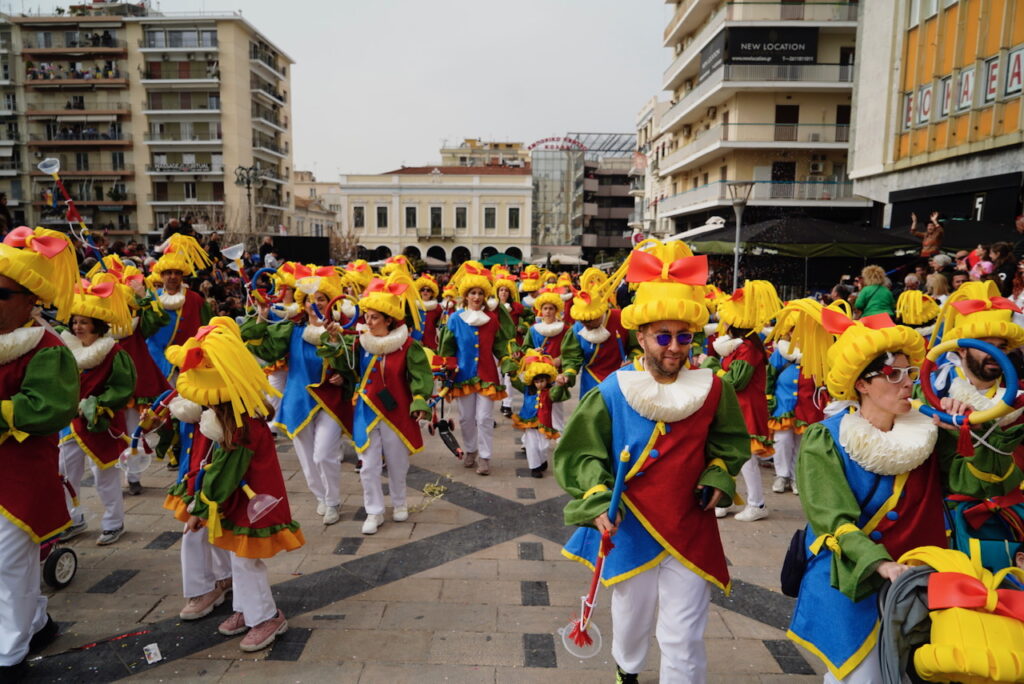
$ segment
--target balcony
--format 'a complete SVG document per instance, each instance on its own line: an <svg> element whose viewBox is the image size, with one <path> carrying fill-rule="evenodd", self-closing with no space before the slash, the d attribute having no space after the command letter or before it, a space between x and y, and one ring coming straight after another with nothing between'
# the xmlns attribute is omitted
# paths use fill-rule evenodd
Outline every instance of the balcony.
<svg viewBox="0 0 1024 684"><path fill-rule="evenodd" d="M159 132L149 131L144 133L144 139L147 144L174 145L219 145L222 143L221 134L217 132L195 132L169 131Z"/></svg>
<svg viewBox="0 0 1024 684"><path fill-rule="evenodd" d="M83 33L68 37L62 34L51 35L51 40L43 42L37 41L30 38L23 40L21 51L25 54L41 57L48 55L105 55L113 53L125 53L127 49L127 41L109 36L94 35Z"/></svg>
<svg viewBox="0 0 1024 684"><path fill-rule="evenodd" d="M287 145L283 146L267 141L254 141L252 148L254 152L262 152L281 158L286 158L288 154L288 149Z"/></svg>
<svg viewBox="0 0 1024 684"><path fill-rule="evenodd" d="M260 85L249 88L251 93L264 97L274 103L283 106L286 104L286 97L284 93L280 92L268 85Z"/></svg>
<svg viewBox="0 0 1024 684"><path fill-rule="evenodd" d="M250 52L250 64L269 73L273 77L282 80L286 80L286 76L278 67L277 61L273 55L267 52L257 50Z"/></svg>
<svg viewBox="0 0 1024 684"><path fill-rule="evenodd" d="M441 240L446 241L454 240L455 236L455 227L420 227L416 229L417 239L420 241Z"/></svg>
<svg viewBox="0 0 1024 684"><path fill-rule="evenodd" d="M94 101L77 103L69 107L71 100L66 99L62 100L42 100L30 101L26 103L26 116L33 117L57 117L58 121L85 121L88 116L130 116L130 107L127 102L117 101Z"/></svg>
<svg viewBox="0 0 1024 684"><path fill-rule="evenodd" d="M702 131L665 158L660 166L662 176L668 176L698 165L728 149L847 149L849 140L849 125L823 124L730 123L717 125Z"/></svg>
<svg viewBox="0 0 1024 684"><path fill-rule="evenodd" d="M644 197L645 193L645 180L643 176L634 176L631 180L628 194L633 197Z"/></svg>
<svg viewBox="0 0 1024 684"><path fill-rule="evenodd" d="M186 70L179 69L170 71L147 69L141 75L141 84L151 86L157 85L164 86L173 85L178 86L219 85L220 73L219 68L211 68L204 64L192 65Z"/></svg>
<svg viewBox="0 0 1024 684"><path fill-rule="evenodd" d="M748 202L748 206L818 206L861 207L870 206L871 201L853 195L852 183L833 180L803 180L799 181L756 181ZM726 183L719 181L702 186L668 197L659 204L659 216L666 217L687 214L719 207L732 207Z"/></svg>
<svg viewBox="0 0 1024 684"><path fill-rule="evenodd" d="M183 198L171 199L161 195L158 199L154 199L154 194L147 194L147 203L152 206L169 207L218 206L223 206L224 202L223 198L219 199L209 198Z"/></svg>
<svg viewBox="0 0 1024 684"><path fill-rule="evenodd" d="M644 222L643 212L634 210L630 216L627 224L630 229L641 230L643 229L645 221Z"/></svg>
<svg viewBox="0 0 1024 684"><path fill-rule="evenodd" d="M689 91L667 111L663 119L661 132L671 132L700 118L704 107L717 106L739 91L771 89L777 83L782 90L821 91L852 90L853 65L837 64L796 64L774 65L750 64L726 64L714 71L701 83Z"/></svg>
<svg viewBox="0 0 1024 684"><path fill-rule="evenodd" d="M168 53L218 51L218 42L216 36L199 36L194 39L183 38L178 45L168 45L163 41L150 37L140 39L136 42L141 52L155 52Z"/></svg>
<svg viewBox="0 0 1024 684"><path fill-rule="evenodd" d="M60 132L55 138L38 134L30 134L27 144L31 147L51 148L56 147L94 147L99 146L122 147L132 147L132 139L123 133L101 133L94 129L90 131Z"/></svg>
<svg viewBox="0 0 1024 684"><path fill-rule="evenodd" d="M68 90L110 88L123 88L128 87L128 78L119 70L114 70L109 77L98 77L84 73L76 75L69 71L61 71L44 74L39 72L26 74L24 86L30 89L46 89L50 88Z"/></svg>
<svg viewBox="0 0 1024 684"><path fill-rule="evenodd" d="M224 166L220 164L215 165L208 162L195 162L191 163L179 162L165 162L158 164L146 164L146 173L149 175L223 175L224 171Z"/></svg>
<svg viewBox="0 0 1024 684"><path fill-rule="evenodd" d="M663 46L671 48L681 37L697 28L705 15L703 12L711 8L700 0L682 0L678 5L676 12L663 34Z"/></svg>
<svg viewBox="0 0 1024 684"><path fill-rule="evenodd" d="M94 199L78 199L78 197L88 197L88 195L78 192L78 188L69 188L69 192L74 199L74 204L79 207L94 207L113 206L136 205L136 197L135 193L129 192L123 192L115 195L116 199L108 197L100 200ZM35 206L46 206L48 203L41 199L31 202Z"/></svg>
<svg viewBox="0 0 1024 684"><path fill-rule="evenodd" d="M254 124L261 124L281 133L287 132L287 129L282 125L279 117L262 114L254 114L252 120Z"/></svg>
<svg viewBox="0 0 1024 684"><path fill-rule="evenodd" d="M0 177L6 177L19 175L20 171L20 163L12 160L4 160L0 162Z"/></svg>
<svg viewBox="0 0 1024 684"><path fill-rule="evenodd" d="M181 115L188 116L207 115L218 116L222 113L218 105L215 109L208 106L196 106L184 108L180 107L163 106L155 108L148 105L143 113L148 116L160 116Z"/></svg>
<svg viewBox="0 0 1024 684"><path fill-rule="evenodd" d="M69 168L67 164L63 164L59 174L63 177L90 177L94 179L97 177L121 177L134 175L134 164L128 163L117 165L97 163L90 163L87 168ZM34 167L31 169L31 176L50 176Z"/></svg>
<svg viewBox="0 0 1024 684"><path fill-rule="evenodd" d="M263 180L269 181L276 184L284 184L288 182L288 178L287 175L279 173L276 169L270 168L261 168L258 177Z"/></svg>

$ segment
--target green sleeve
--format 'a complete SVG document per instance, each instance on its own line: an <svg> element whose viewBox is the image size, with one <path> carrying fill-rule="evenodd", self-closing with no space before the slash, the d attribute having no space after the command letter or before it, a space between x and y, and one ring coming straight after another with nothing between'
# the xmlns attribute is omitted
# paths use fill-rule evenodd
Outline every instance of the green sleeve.
<svg viewBox="0 0 1024 684"><path fill-rule="evenodd" d="M410 408L410 413L421 411L429 412L428 399L433 393L434 383L432 370L423 346L418 341L414 341L409 347L406 354L407 374L413 398Z"/></svg>
<svg viewBox="0 0 1024 684"><path fill-rule="evenodd" d="M290 321L283 321L267 324L261 321L251 322L255 319L249 319L242 325L242 335L252 353L259 358L268 363L273 363L287 356L289 350L291 335L295 324Z"/></svg>
<svg viewBox="0 0 1024 684"><path fill-rule="evenodd" d="M815 539L823 535L832 534L843 524L858 525L862 510L847 482L842 461L828 428L819 423L810 426L803 436L797 462L797 481L801 483L800 500ZM831 585L854 601L858 601L878 590L885 580L874 571L880 562L893 560L885 548L857 529L836 538L842 552L832 554Z"/></svg>
<svg viewBox="0 0 1024 684"><path fill-rule="evenodd" d="M79 395L79 371L73 355L66 346L61 345L40 349L27 364L21 384L16 393L0 401L5 407L0 413L0 433L14 428L34 436L43 436L55 434L68 425L77 414ZM12 402L13 426L5 417L10 410L6 408L7 402Z"/></svg>
<svg viewBox="0 0 1024 684"><path fill-rule="evenodd" d="M560 402L565 401L570 398L570 391L571 383L567 385L562 385L555 383L550 391L549 397L552 402Z"/></svg>
<svg viewBox="0 0 1024 684"><path fill-rule="evenodd" d="M741 391L745 389L754 375L755 368L749 363L739 359L735 359L730 364L728 370L721 375L722 380L731 385L737 391Z"/></svg>
<svg viewBox="0 0 1024 684"><path fill-rule="evenodd" d="M574 383L577 376L582 369L584 360L581 346L576 333L571 327L563 338L561 349L561 372L569 377L571 383ZM611 337L608 342L615 342Z"/></svg>
<svg viewBox="0 0 1024 684"><path fill-rule="evenodd" d="M721 382L722 389L713 421L706 439L705 451L708 462L719 458L725 465L725 470L719 465L708 466L701 475L698 484L715 488L722 491L724 496L720 502L721 506L730 506L735 495L735 478L743 465L750 457L750 439L735 391L729 383Z"/></svg>
<svg viewBox="0 0 1024 684"><path fill-rule="evenodd" d="M510 343L514 341L515 337L515 325L509 313L504 306L497 306L499 326L495 336L493 347L493 354L499 361L499 365L505 365L510 354Z"/></svg>
<svg viewBox="0 0 1024 684"><path fill-rule="evenodd" d="M457 353L457 341L454 334L446 324L438 327L437 333L438 337L438 354L443 357L454 357ZM458 314L452 311L453 316Z"/></svg>
<svg viewBox="0 0 1024 684"><path fill-rule="evenodd" d="M214 315L214 312L210 304L208 299L204 296L200 312L201 325L207 325Z"/></svg>
<svg viewBox="0 0 1024 684"><path fill-rule="evenodd" d="M713 370L717 373L721 372L721 359L716 356L708 355L699 367Z"/></svg>
<svg viewBox="0 0 1024 684"><path fill-rule="evenodd" d="M564 508L564 522L569 525L590 525L595 517L608 511L614 479L613 460L609 452L611 441L611 420L601 392L590 392L581 400L562 433L562 437L553 454L553 469L558 484L574 498ZM598 485L604 485L607 489L599 491L584 499L583 495Z"/></svg>
<svg viewBox="0 0 1024 684"><path fill-rule="evenodd" d="M138 311L139 317L139 328L143 337L149 337L168 324L170 320L168 313L158 306L153 306L153 300L149 298L137 300L139 307Z"/></svg>
<svg viewBox="0 0 1024 684"><path fill-rule="evenodd" d="M121 350L115 355L109 377L101 393L97 395L98 404L114 411L124 408L133 397L136 381L136 369L130 356L125 350Z"/></svg>
<svg viewBox="0 0 1024 684"><path fill-rule="evenodd" d="M1024 423L1003 429L998 427L984 438L990 447L980 443L974 447L974 455L968 459L957 454L958 433L940 428L935 451L940 460L940 467L948 493L965 495L980 499L1003 495L1019 488L1024 477L1020 469L1014 467L1013 451L1024 437ZM993 423L975 426L972 431L977 435L985 435ZM991 476L981 479L977 476L978 472ZM995 482L984 481L991 479Z"/></svg>
<svg viewBox="0 0 1024 684"><path fill-rule="evenodd" d="M521 379L518 374L519 373L509 374L510 385L514 388L521 393L526 394L529 388Z"/></svg>
<svg viewBox="0 0 1024 684"><path fill-rule="evenodd" d="M221 505L237 490L247 471L254 453L249 449L239 446L228 450L216 445L211 457L210 462L203 477L202 492L207 499ZM192 514L202 518L208 518L208 505L199 497L195 497Z"/></svg>

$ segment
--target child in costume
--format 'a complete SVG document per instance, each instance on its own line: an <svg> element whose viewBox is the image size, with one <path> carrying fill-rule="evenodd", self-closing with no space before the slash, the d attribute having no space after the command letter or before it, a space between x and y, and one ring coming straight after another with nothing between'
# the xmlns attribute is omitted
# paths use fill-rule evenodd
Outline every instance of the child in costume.
<svg viewBox="0 0 1024 684"><path fill-rule="evenodd" d="M794 493L798 491L795 480L794 467L799 441L795 417L799 392L798 388L801 376L799 363L801 355L799 350L786 338L777 341L768 362L768 388L770 417L768 422L774 449L774 467L776 475L772 485L773 493L784 493L788 486Z"/></svg>
<svg viewBox="0 0 1024 684"><path fill-rule="evenodd" d="M409 456L424 448L419 422L430 416L427 400L433 389L433 374L424 347L411 336L404 322L404 313L410 306L415 307L418 298L413 281L405 273L395 272L385 280L375 279L364 289L360 304L366 327L351 344L342 341L335 325L331 331L334 344L323 350L335 369L344 374L352 387L354 407L352 429L355 447L362 461L360 472L366 518L362 527L362 534L375 534L384 520L384 498L381 479L383 463L387 463L390 495L393 503L393 521L400 522L407 520L409 514L406 502L406 476L409 466Z"/></svg>
<svg viewBox="0 0 1024 684"><path fill-rule="evenodd" d="M436 351L439 323L442 311L438 301L439 286L436 280L432 275L424 273L415 281L415 286L419 293L421 322L421 342L425 347Z"/></svg>
<svg viewBox="0 0 1024 684"><path fill-rule="evenodd" d="M735 388L750 436L751 454L759 458L767 458L772 455L766 394L768 356L759 333L771 320L782 305L773 285L767 281L746 281L743 287L717 306L721 329L725 334L719 335L712 343L718 358L709 358L704 365L715 369L721 377ZM751 459L744 464L742 473L747 492L747 507L735 515L740 522L751 522L767 517L760 471L757 459ZM727 510L723 508L715 511L718 517L725 517Z"/></svg>
<svg viewBox="0 0 1024 684"><path fill-rule="evenodd" d="M510 350L512 354L521 347L523 341L522 336L519 332L519 325L524 309L520 302L514 276L503 267L496 266L492 270L495 280L495 306L502 306L508 311L517 332L513 342L514 348ZM514 388L511 382L511 374L503 373L503 384L507 393L501 404L502 414L508 417L512 417L512 398L511 393Z"/></svg>
<svg viewBox="0 0 1024 684"><path fill-rule="evenodd" d="M993 429L969 460L958 455L958 433L911 409L911 388L925 353L923 337L911 328L894 325L886 313L855 321L806 299L789 305L779 314L776 326L779 335L791 332L792 342L802 350L804 366L813 377L825 378L831 396L850 403L851 411L841 411L808 428L803 437L797 467L803 509L809 521L805 546L807 562L788 635L823 660L830 670L824 681L864 684L882 681L876 644L879 620L878 591L886 580L894 580L909 567L894 561L913 548L923 546L947 547L943 495L950 492L985 498L1016 490L1024 476L1013 467L1010 453L1024 435L1024 428ZM943 409L954 409L948 401Z"/></svg>
<svg viewBox="0 0 1024 684"><path fill-rule="evenodd" d="M115 543L123 535L125 516L120 470L114 467L127 444L125 409L132 397L136 386L136 371L131 358L112 333L123 335L132 326L128 301L131 291L112 273L98 273L91 281L85 280L78 286L72 306L71 330L62 332L61 338L74 355L80 374L79 414L62 433L60 453L62 472L75 492L79 492L86 461L90 462L97 492L104 507L101 531L96 543L101 546ZM84 513L76 501L71 501L70 511L73 525L61 536L68 540L88 528Z"/></svg>
<svg viewBox="0 0 1024 684"><path fill-rule="evenodd" d="M513 426L523 431L523 443L532 477L541 478L548 467L548 456L552 442L559 438L559 431L554 427L553 410L555 403L568 399L568 391L565 386L552 383L557 374L552 358L537 349L525 354L520 363L519 374L511 380L514 387L522 393L523 401L519 411L513 415Z"/></svg>
<svg viewBox="0 0 1024 684"><path fill-rule="evenodd" d="M262 317L246 320L241 329L252 353L270 364L286 358L289 369L285 388L275 420L275 426L293 441L295 452L310 490L318 502L317 514L323 516L324 525L336 524L340 519L341 442L343 429L351 424L351 402L346 400L342 385L342 377L328 368L326 361L317 354L325 330L324 323L314 312L310 303L315 303L322 315L329 316L326 308L330 301L342 294L342 282L332 267L299 266L296 270L296 294L299 304L305 308L304 320L297 322L287 320L269 324Z"/></svg>
<svg viewBox="0 0 1024 684"><path fill-rule="evenodd" d="M231 553L234 613L219 626L218 631L227 637L247 632L239 645L244 652L261 651L287 630L286 618L273 601L264 559L300 548L305 542L297 521L292 519L276 450L266 419L271 410L264 396L275 393L253 357L247 353L236 322L226 317L216 317L183 345L168 348L168 358L181 369L177 383L179 395L206 408L198 425L213 447L191 504L187 528L194 533L205 525L210 543ZM277 499L276 504L254 520L259 513L249 504L258 496Z"/></svg>
<svg viewBox="0 0 1024 684"><path fill-rule="evenodd" d="M78 369L71 351L52 332L34 322L33 308L38 302L55 307L58 320L68 320L78 276L75 252L66 235L57 231L21 226L11 231L0 244L0 286L5 292L3 306L5 314L0 322L0 464L5 475L0 480L0 598L0 679L17 681L29 651L43 648L57 636L58 626L46 612L47 600L40 592L39 543L56 536L71 524L59 472L58 432L75 417L79 399Z"/></svg>
<svg viewBox="0 0 1024 684"><path fill-rule="evenodd" d="M508 311L503 307L487 310L486 300L493 290L490 274L479 262L466 261L452 279L457 281L458 295L465 300L465 307L456 311L450 316L439 343L439 353L447 367L455 370L454 385L450 395L457 400L464 453L463 465L467 468L477 466L477 475L490 474L494 424L493 403L504 398L506 393L501 384L501 370L498 359L505 359L514 331Z"/></svg>

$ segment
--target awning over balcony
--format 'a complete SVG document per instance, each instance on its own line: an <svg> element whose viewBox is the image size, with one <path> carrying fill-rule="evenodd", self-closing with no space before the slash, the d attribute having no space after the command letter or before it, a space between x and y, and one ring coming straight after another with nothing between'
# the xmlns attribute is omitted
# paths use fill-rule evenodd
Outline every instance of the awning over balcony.
<svg viewBox="0 0 1024 684"><path fill-rule="evenodd" d="M741 248L745 254L798 257L864 257L873 258L917 254L921 243L908 235L878 228L847 225L806 217L787 217L741 226ZM709 232L704 232L688 243L695 252L707 254L732 254L734 249L735 223Z"/></svg>

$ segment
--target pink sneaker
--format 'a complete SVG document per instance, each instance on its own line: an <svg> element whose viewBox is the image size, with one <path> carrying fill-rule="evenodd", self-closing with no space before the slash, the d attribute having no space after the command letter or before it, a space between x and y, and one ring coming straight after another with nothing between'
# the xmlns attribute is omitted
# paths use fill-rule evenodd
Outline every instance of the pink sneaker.
<svg viewBox="0 0 1024 684"><path fill-rule="evenodd" d="M276 615L272 618L252 627L240 643L241 650L247 652L253 652L261 650L271 645L275 640L277 636L286 632L288 626L283 612L278 610Z"/></svg>
<svg viewBox="0 0 1024 684"><path fill-rule="evenodd" d="M231 616L222 622L218 628L218 632L225 636L234 636L245 632L247 628L244 621L244 615L240 612L234 612Z"/></svg>
<svg viewBox="0 0 1024 684"><path fill-rule="evenodd" d="M202 618L210 614L215 608L223 603L225 596L225 591L218 586L209 592L200 596L190 598L183 609L179 612L179 619L187 621L194 620Z"/></svg>

